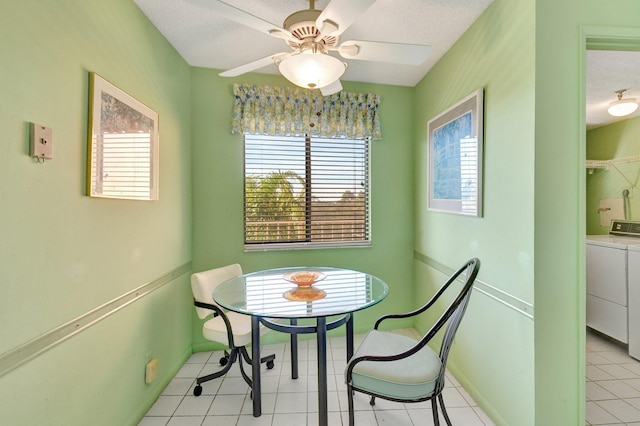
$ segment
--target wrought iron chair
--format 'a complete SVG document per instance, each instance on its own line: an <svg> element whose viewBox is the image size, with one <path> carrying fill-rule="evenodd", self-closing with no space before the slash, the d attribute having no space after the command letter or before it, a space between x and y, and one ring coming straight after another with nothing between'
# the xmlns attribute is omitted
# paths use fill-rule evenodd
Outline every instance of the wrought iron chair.
<svg viewBox="0 0 640 426"><path fill-rule="evenodd" d="M203 335L208 340L220 343L229 348L230 352L225 350L224 355L219 361L223 369L214 373L197 378L197 383L193 392L196 397L202 394L202 383L225 375L237 359L242 375L246 383L251 386L252 382L244 369L243 360L251 366L252 361L245 346L251 342L251 320L250 316L232 312L225 312L213 301L213 291L220 283L243 274L240 264L234 264L226 266L192 274L191 279L191 285L197 313L200 319L208 318L213 313L213 317L203 323ZM270 355L260 359L260 363L266 363L268 369L274 368L275 355Z"/></svg>
<svg viewBox="0 0 640 426"><path fill-rule="evenodd" d="M438 400L447 425L451 426L451 422L445 408L442 393L444 387L446 363L454 337L469 302L471 291L480 267L480 260L473 258L463 265L447 280L430 300L420 308L408 313L384 315L377 320L372 331L367 334L355 354L348 363L345 373L348 395L349 425L354 426L354 390L371 396L370 404L374 406L376 397L399 402L418 402L431 400L434 425L439 426ZM458 294L424 336L418 340L392 332L377 330L384 320L411 317L422 313L433 307L443 294L454 292L446 290L460 278L464 278L464 284ZM446 324L439 352L435 352L427 345Z"/></svg>

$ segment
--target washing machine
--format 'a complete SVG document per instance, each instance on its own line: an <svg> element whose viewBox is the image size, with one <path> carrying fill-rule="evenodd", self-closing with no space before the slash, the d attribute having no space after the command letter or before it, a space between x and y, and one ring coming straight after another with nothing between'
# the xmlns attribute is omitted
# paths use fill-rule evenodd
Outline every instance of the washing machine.
<svg viewBox="0 0 640 426"><path fill-rule="evenodd" d="M588 235L586 241L587 290L586 301L587 326L624 343L628 343L637 357L640 357L640 277L640 222L617 220L612 222L609 235Z"/></svg>

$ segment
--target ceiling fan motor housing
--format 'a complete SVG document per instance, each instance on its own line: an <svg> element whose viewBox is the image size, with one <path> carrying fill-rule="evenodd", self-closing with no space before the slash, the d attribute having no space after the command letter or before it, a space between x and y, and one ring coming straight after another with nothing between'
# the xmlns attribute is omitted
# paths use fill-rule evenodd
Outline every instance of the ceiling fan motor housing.
<svg viewBox="0 0 640 426"><path fill-rule="evenodd" d="M314 9L308 9L295 12L287 17L282 26L289 31L299 42L292 40L288 40L287 43L294 48L300 48L302 44L310 39L314 39L320 32L315 24L318 17L322 11ZM325 47L333 47L338 45L339 41L339 36L326 35L318 42L324 44Z"/></svg>

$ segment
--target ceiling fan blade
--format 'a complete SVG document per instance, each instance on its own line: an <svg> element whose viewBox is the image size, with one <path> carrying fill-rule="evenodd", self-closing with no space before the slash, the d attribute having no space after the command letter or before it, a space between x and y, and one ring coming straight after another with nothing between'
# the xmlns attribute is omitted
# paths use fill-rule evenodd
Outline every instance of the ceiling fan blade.
<svg viewBox="0 0 640 426"><path fill-rule="evenodd" d="M264 20L249 13L218 0L206 0L207 7L211 9L221 16L233 21L269 35L287 40L294 37L289 31L281 27Z"/></svg>
<svg viewBox="0 0 640 426"><path fill-rule="evenodd" d="M281 52L251 62L229 70L227 70L219 74L220 76L227 77L233 77L262 68L269 65L274 64L275 59L290 55L296 52L289 52L287 53Z"/></svg>
<svg viewBox="0 0 640 426"><path fill-rule="evenodd" d="M341 44L337 49L342 57L349 59L372 61L411 65L419 65L425 62L429 56L432 50L431 46L410 44L363 41L350 40Z"/></svg>
<svg viewBox="0 0 640 426"><path fill-rule="evenodd" d="M319 89L321 92L323 96L327 96L340 92L343 88L341 84L340 80L336 80L336 81L330 84Z"/></svg>
<svg viewBox="0 0 640 426"><path fill-rule="evenodd" d="M316 21L316 27L320 32L324 36L330 35L337 36L341 34L367 10L377 0L331 0L318 17Z"/></svg>

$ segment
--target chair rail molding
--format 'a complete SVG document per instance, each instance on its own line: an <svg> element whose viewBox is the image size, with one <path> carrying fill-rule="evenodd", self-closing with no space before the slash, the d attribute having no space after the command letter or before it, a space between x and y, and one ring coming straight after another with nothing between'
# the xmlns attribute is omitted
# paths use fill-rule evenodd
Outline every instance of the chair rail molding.
<svg viewBox="0 0 640 426"><path fill-rule="evenodd" d="M474 291L477 291L498 302L510 308L532 320L534 319L534 305L480 280L476 279L474 286ZM414 251L414 259L431 267L446 275L451 275L455 270L439 262L420 252Z"/></svg>
<svg viewBox="0 0 640 426"><path fill-rule="evenodd" d="M165 285L191 270L192 265L190 261L149 282L144 284L72 320L38 336L0 355L0 378L6 374L73 336L115 313L121 309Z"/></svg>

